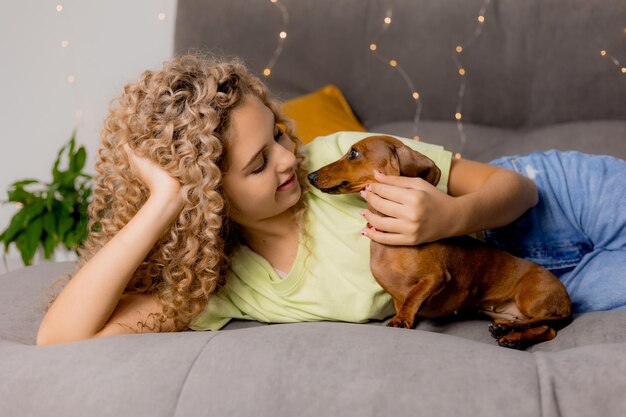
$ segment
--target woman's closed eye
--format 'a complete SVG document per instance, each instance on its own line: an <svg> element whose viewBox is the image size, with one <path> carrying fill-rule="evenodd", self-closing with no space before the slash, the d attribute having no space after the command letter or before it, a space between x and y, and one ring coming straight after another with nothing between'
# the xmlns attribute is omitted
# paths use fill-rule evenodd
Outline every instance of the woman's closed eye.
<svg viewBox="0 0 626 417"><path fill-rule="evenodd" d="M253 171L252 170L252 174L257 174L263 171L267 165L267 156L265 150L262 154L263 160L262 165L258 168ZM278 133L274 135L274 139L276 142L283 136L284 132L280 127L277 127L278 131Z"/></svg>

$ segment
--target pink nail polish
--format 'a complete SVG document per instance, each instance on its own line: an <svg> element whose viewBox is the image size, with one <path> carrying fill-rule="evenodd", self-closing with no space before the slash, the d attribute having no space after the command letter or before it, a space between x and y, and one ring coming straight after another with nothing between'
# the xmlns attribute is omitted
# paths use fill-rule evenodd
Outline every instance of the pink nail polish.
<svg viewBox="0 0 626 417"><path fill-rule="evenodd" d="M366 196L366 192L362 190L360 192L360 196L363 198L367 197Z"/></svg>
<svg viewBox="0 0 626 417"><path fill-rule="evenodd" d="M370 191L371 191L371 186L369 183L367 186L366 184L365 190Z"/></svg>
<svg viewBox="0 0 626 417"><path fill-rule="evenodd" d="M361 235L365 235L366 233L366 229L362 229L360 232Z"/></svg>
<svg viewBox="0 0 626 417"><path fill-rule="evenodd" d="M361 210L360 213L360 215L364 217L365 215L365 210Z"/></svg>

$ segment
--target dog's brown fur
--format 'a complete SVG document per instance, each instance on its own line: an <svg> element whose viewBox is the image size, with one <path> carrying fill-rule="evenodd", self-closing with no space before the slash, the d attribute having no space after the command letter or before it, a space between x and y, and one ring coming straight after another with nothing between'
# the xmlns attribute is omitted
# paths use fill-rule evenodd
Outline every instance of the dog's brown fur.
<svg viewBox="0 0 626 417"><path fill-rule="evenodd" d="M548 271L531 262L514 256L505 251L467 236L461 236L413 246L390 246L371 241L371 270L378 283L392 296L396 313L387 326L413 328L415 317L434 318L447 316L466 309L477 309L493 319L489 329L501 346L523 349L532 344L553 339L557 330L570 323L572 318L570 298L558 278ZM384 174L420 177L435 185L439 182L440 170L432 160L406 146L399 140L389 136L370 136L354 144L349 152L340 159L310 174L309 179L312 185L324 192L338 194L358 192L374 181L373 170L378 169ZM368 210L374 211L368 202Z"/></svg>

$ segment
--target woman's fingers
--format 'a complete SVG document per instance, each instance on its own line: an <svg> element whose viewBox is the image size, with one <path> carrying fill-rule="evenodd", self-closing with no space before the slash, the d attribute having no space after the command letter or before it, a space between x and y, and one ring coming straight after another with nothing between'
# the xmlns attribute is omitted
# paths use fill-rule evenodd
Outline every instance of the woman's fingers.
<svg viewBox="0 0 626 417"><path fill-rule="evenodd" d="M387 216L398 218L402 217L404 212L403 203L384 198L380 196L374 191L365 191L364 198L372 207L375 210L382 213Z"/></svg>
<svg viewBox="0 0 626 417"><path fill-rule="evenodd" d="M407 236L397 233L388 233L380 231L375 230L370 228L365 228L361 233L372 240L382 244L391 245L411 245L416 244L410 242Z"/></svg>
<svg viewBox="0 0 626 417"><path fill-rule="evenodd" d="M395 177L396 179L392 180L395 184L385 183L373 183L369 184L370 190L377 195L387 200L390 200L398 203L405 204L411 203L413 196L420 191L424 191L431 190L436 187L421 178L413 177ZM385 181L387 176L384 175Z"/></svg>
<svg viewBox="0 0 626 417"><path fill-rule="evenodd" d="M174 195L177 196L181 191L181 183L175 178L170 175L162 166L146 157L142 157L136 154L128 144L124 144L123 147L128 156L133 174L150 190L151 194L164 194L168 196Z"/></svg>
<svg viewBox="0 0 626 417"><path fill-rule="evenodd" d="M368 210L364 210L363 216L367 221L368 224L380 231L391 233L400 233L406 230L406 222L393 217L381 216L373 213Z"/></svg>

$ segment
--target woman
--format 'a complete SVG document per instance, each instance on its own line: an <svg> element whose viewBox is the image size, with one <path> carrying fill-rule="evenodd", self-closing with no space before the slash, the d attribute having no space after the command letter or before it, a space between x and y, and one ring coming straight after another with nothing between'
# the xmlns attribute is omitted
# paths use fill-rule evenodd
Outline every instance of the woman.
<svg viewBox="0 0 626 417"><path fill-rule="evenodd" d="M451 157L442 147L403 140L435 160L444 173L437 188L418 178L381 177L364 196L376 209L390 216L384 219L364 210L365 202L357 196L323 196L307 186L306 171L339 157L348 143L335 135L319 138L304 147L294 134L293 122L285 118L278 102L259 79L250 74L241 60L189 55L174 58L159 71L145 71L137 82L127 85L108 115L102 133L87 239L82 246L77 271L48 309L39 329L37 344L57 343L131 332L219 329L232 317L281 322L322 319L361 321L393 315L391 300L369 273L369 241L357 233L380 242L398 245L414 244L505 226L537 204L538 196L534 182L513 170ZM493 242L503 245L506 239L493 231ZM367 221L379 231L364 228ZM328 267L337 272L328 275Z"/></svg>

